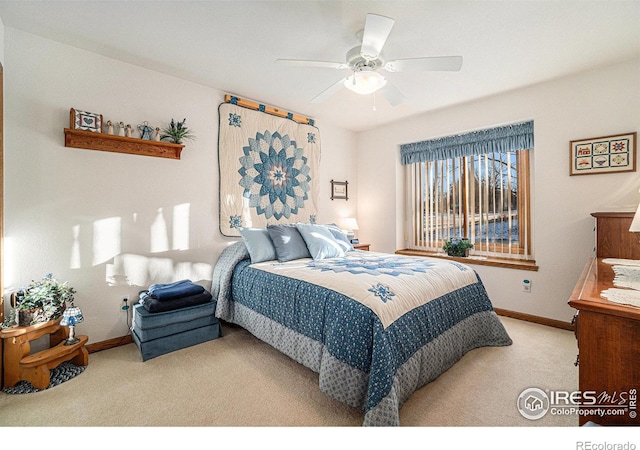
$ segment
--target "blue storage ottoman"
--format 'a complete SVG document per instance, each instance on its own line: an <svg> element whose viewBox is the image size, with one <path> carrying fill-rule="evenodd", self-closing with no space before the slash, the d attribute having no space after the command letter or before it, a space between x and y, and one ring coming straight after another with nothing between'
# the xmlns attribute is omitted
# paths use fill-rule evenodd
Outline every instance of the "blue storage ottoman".
<svg viewBox="0 0 640 450"><path fill-rule="evenodd" d="M134 305L134 314L132 332L132 337L141 353L143 361L177 350L215 339L222 336L221 326L215 315L216 302L212 301L202 304L164 312L149 313L141 304Z"/></svg>

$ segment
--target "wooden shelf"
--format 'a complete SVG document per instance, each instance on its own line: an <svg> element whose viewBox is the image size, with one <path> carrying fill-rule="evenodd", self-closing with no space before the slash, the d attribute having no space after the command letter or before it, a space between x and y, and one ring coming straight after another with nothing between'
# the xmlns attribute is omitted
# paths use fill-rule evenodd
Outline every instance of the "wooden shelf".
<svg viewBox="0 0 640 450"><path fill-rule="evenodd" d="M180 154L185 145L156 141L146 140L80 130L65 128L65 147L95 150L149 156L176 159L180 159Z"/></svg>
<svg viewBox="0 0 640 450"><path fill-rule="evenodd" d="M538 271L538 267L533 260L510 259L493 257L476 256L462 257L452 257L443 252L433 252L421 250L403 249L397 251L394 253L405 255L414 256L431 257L452 260L469 265L482 265L500 267L514 269L534 271Z"/></svg>

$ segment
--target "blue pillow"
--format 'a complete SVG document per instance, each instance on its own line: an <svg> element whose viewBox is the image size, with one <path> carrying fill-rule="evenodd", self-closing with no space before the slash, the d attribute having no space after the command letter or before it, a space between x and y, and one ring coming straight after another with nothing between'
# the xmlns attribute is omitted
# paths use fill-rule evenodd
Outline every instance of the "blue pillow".
<svg viewBox="0 0 640 450"><path fill-rule="evenodd" d="M278 261L283 262L304 258L310 258L311 256L304 240L295 225L270 225L266 228L273 243Z"/></svg>
<svg viewBox="0 0 640 450"><path fill-rule="evenodd" d="M355 251L351 243L344 232L335 224L330 224L326 226L336 240L345 252L350 251Z"/></svg>
<svg viewBox="0 0 640 450"><path fill-rule="evenodd" d="M311 255L314 260L345 256L345 252L341 246L336 240L328 228L320 225L310 224L297 224L296 226L303 238Z"/></svg>
<svg viewBox="0 0 640 450"><path fill-rule="evenodd" d="M263 228L240 228L239 231L250 255L252 263L256 263L273 260L277 259L276 251L267 229Z"/></svg>

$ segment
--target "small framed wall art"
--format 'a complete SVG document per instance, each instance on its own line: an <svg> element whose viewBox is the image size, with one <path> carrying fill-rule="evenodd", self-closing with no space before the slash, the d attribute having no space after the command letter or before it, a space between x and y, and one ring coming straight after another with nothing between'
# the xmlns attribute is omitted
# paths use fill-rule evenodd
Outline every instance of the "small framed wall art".
<svg viewBox="0 0 640 450"><path fill-rule="evenodd" d="M340 182L331 180L331 200L338 199L343 199L348 200L348 181Z"/></svg>
<svg viewBox="0 0 640 450"><path fill-rule="evenodd" d="M73 129L102 133L103 117L101 114L92 113L72 108L70 110L70 128Z"/></svg>
<svg viewBox="0 0 640 450"><path fill-rule="evenodd" d="M571 141L570 144L570 175L580 175L619 172L628 172L636 171L636 142L637 132L623 134Z"/></svg>

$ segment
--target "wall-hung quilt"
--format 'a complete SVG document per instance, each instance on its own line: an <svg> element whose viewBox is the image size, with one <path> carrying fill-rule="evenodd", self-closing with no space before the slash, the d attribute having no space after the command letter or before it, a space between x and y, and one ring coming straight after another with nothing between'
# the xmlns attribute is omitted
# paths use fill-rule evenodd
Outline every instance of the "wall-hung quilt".
<svg viewBox="0 0 640 450"><path fill-rule="evenodd" d="M298 222L315 223L319 189L320 139L319 129L313 126L229 103L219 105L219 121L220 219L220 231L225 236L240 236L239 229L243 227L264 227L269 224L292 223Z"/></svg>
<svg viewBox="0 0 640 450"><path fill-rule="evenodd" d="M320 389L328 395L364 412L364 425L384 426L399 425L399 409L415 390L438 377L472 349L484 346L505 346L513 343L494 311L482 282L474 270L465 265L441 259L421 258L360 251L346 251L344 256L320 259L302 258L283 262L276 260L253 263L244 241L239 241L226 248L221 255L213 274L212 293L217 299L216 317L240 325L256 336L319 374Z"/></svg>

